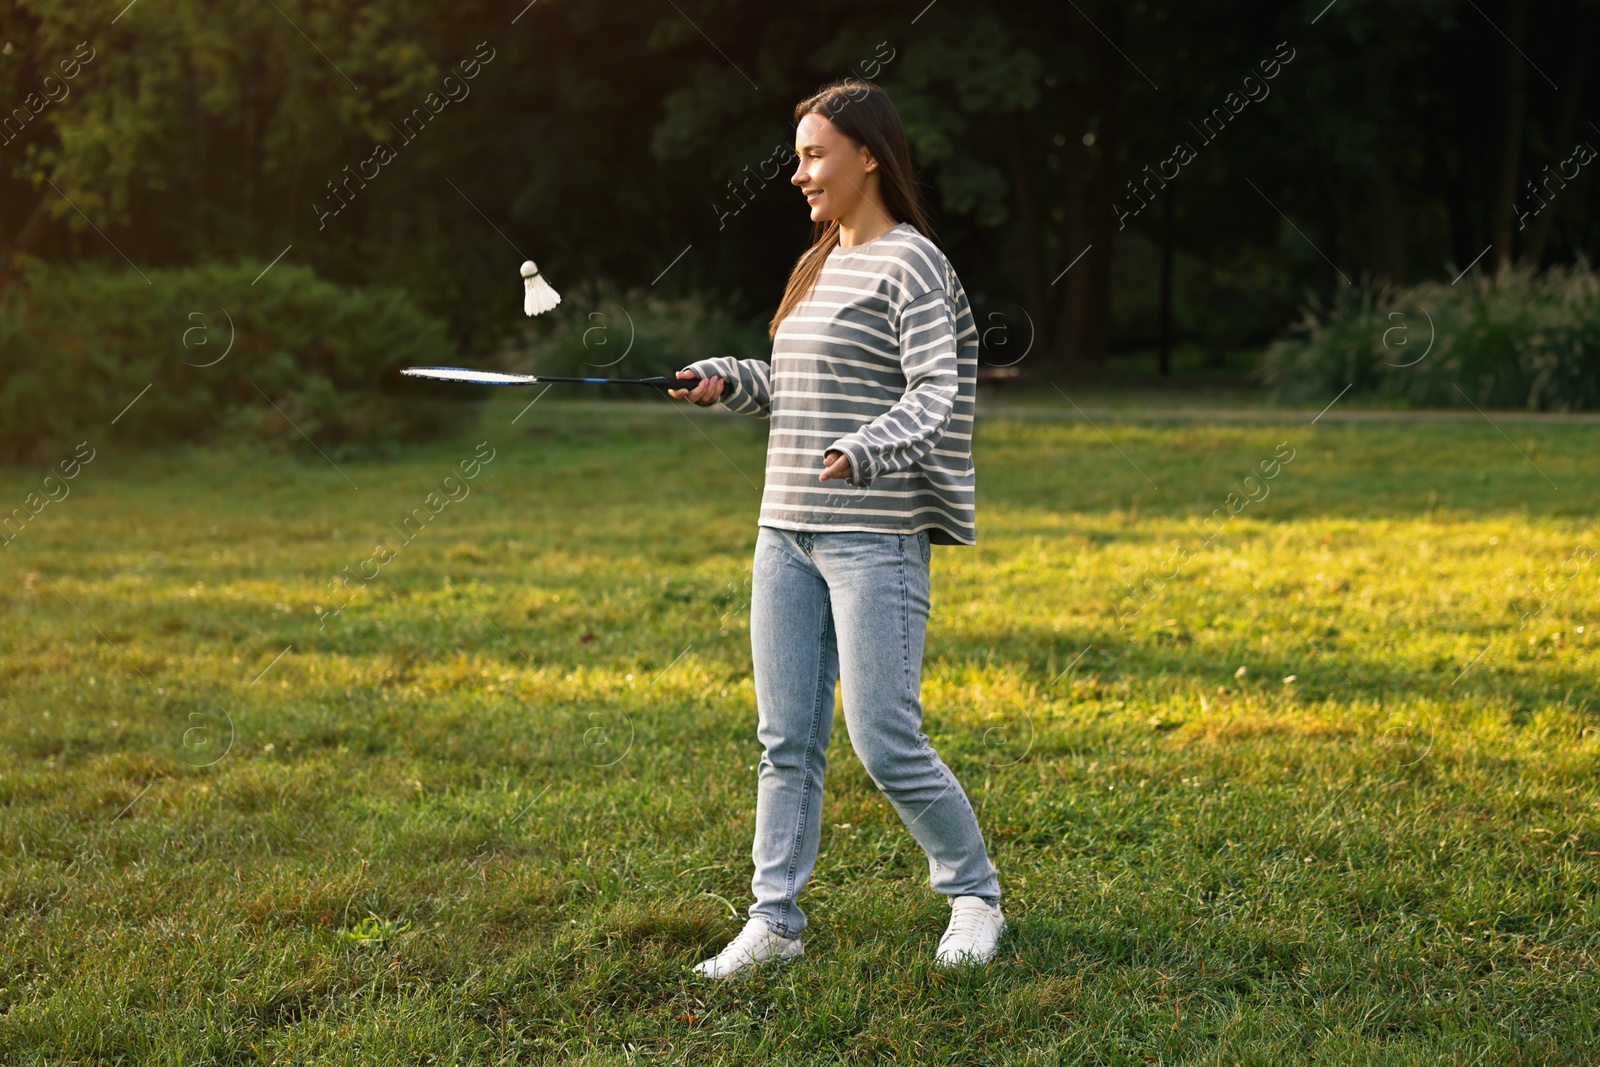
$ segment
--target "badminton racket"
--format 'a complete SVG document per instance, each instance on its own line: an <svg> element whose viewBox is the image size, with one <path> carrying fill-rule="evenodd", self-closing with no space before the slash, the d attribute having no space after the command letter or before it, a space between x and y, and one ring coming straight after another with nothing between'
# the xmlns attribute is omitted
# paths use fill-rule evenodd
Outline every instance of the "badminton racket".
<svg viewBox="0 0 1600 1067"><path fill-rule="evenodd" d="M430 366L405 368L400 371L403 375L434 380L493 386L516 386L562 382L569 383L638 385L656 388L665 392L674 389L692 389L705 379L656 377L639 379L617 379L590 377L566 377L518 374L458 367ZM561 298L543 277L532 260L522 263L521 272L525 287L524 312L529 316L540 314L558 305Z"/></svg>
<svg viewBox="0 0 1600 1067"><path fill-rule="evenodd" d="M402 368L401 375L443 381L492 386L522 386L557 382L614 385L633 385L651 387L664 391L675 389L692 389L705 379L691 377L673 378L661 376L633 379L624 379L531 375L445 366Z"/></svg>

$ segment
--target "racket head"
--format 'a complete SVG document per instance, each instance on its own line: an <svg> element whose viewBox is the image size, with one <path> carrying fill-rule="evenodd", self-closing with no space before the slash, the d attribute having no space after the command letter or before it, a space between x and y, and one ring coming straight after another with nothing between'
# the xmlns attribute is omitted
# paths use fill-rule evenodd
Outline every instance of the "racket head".
<svg viewBox="0 0 1600 1067"><path fill-rule="evenodd" d="M404 367L400 373L409 376L434 380L472 384L502 386L535 384L541 380L536 376L506 373L495 371L446 366Z"/></svg>

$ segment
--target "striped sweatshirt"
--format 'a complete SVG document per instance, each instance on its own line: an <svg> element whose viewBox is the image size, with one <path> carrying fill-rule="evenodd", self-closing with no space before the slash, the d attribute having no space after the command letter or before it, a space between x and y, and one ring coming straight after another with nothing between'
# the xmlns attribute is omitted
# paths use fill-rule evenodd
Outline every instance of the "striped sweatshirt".
<svg viewBox="0 0 1600 1067"><path fill-rule="evenodd" d="M813 290L776 328L770 360L710 357L687 365L701 378L719 374L725 380L719 401L729 410L771 420L759 524L797 531L860 531L910 534L926 529L931 543L973 545L976 541L972 444L978 335L964 289L944 253L910 223L902 222L864 243L832 249ZM842 451L850 459L851 479L818 480L828 450Z"/></svg>

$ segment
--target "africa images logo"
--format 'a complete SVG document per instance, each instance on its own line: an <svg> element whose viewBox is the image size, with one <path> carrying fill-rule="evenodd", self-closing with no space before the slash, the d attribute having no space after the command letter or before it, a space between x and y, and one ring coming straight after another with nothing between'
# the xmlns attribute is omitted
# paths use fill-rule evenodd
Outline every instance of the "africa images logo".
<svg viewBox="0 0 1600 1067"><path fill-rule="evenodd" d="M401 145L409 144L451 102L462 102L471 94L469 83L497 54L486 41L479 44L473 56L457 63L450 74L445 76L441 84L444 95L437 91L429 92L421 103L401 120L402 128L389 123L404 140ZM319 221L319 230L324 229L328 219L340 213L355 197L356 192L378 177L383 167L398 157L397 149L386 141L377 144L370 155L356 164L356 174L348 164L342 168L346 176L336 184L331 178L326 184L330 194L327 198L338 205L331 210L322 204L312 204Z"/></svg>

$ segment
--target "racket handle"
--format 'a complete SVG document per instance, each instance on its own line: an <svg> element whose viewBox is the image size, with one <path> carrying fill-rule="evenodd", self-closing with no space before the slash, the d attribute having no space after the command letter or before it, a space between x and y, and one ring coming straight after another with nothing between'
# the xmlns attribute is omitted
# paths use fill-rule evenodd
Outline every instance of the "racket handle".
<svg viewBox="0 0 1600 1067"><path fill-rule="evenodd" d="M641 379L642 383L660 387L665 394L668 390L681 389L691 390L707 379L700 378L679 378L662 376L653 378ZM727 395L727 383L724 381L722 395Z"/></svg>

